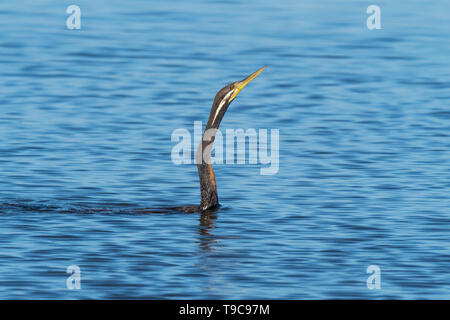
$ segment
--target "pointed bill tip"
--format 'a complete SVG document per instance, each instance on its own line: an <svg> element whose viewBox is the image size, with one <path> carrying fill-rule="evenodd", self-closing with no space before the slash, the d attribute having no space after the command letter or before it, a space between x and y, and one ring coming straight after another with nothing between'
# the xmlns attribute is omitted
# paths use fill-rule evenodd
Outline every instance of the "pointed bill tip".
<svg viewBox="0 0 450 320"><path fill-rule="evenodd" d="M257 77L266 67L267 66L263 66L263 67L259 69L250 75L242 81L240 82L246 83L243 85L245 85Z"/></svg>
<svg viewBox="0 0 450 320"><path fill-rule="evenodd" d="M244 87L258 76L266 67L267 66L263 66L263 67L259 69L244 79L244 80L237 82L237 87L235 92L231 98L230 100L233 100L237 95Z"/></svg>

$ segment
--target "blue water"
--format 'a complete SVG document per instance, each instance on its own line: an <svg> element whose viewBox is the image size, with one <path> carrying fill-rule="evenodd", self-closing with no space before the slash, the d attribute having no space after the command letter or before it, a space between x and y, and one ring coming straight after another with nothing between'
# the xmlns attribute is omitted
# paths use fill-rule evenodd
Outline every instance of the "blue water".
<svg viewBox="0 0 450 320"><path fill-rule="evenodd" d="M0 299L156 298L185 299L237 299L262 298L285 299L377 298L414 299L450 299L450 26L448 1L397 3L379 0L382 30L368 30L366 9L372 1L199 1L75 0L82 12L81 30L66 29L68 1L2 1L0 8ZM139 209L198 204L200 198L196 165L175 165L171 159L171 134L177 127L192 130L194 121L206 122L213 97L226 84L241 79L266 64L268 68L239 94L225 116L220 128L280 129L279 173L261 176L259 165L214 165L222 208L211 214L143 213ZM74 264L81 269L81 290L66 289L67 267ZM381 268L381 289L368 290L366 268L372 264Z"/></svg>

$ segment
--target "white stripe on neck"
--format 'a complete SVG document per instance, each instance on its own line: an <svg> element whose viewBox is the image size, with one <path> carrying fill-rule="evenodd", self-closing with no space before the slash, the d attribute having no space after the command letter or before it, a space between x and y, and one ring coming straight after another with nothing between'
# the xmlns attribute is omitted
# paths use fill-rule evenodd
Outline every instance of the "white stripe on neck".
<svg viewBox="0 0 450 320"><path fill-rule="evenodd" d="M217 109L212 122L211 125L212 125L217 117L219 112L222 108L224 104L232 93L235 91L233 90L226 94L220 103Z"/></svg>

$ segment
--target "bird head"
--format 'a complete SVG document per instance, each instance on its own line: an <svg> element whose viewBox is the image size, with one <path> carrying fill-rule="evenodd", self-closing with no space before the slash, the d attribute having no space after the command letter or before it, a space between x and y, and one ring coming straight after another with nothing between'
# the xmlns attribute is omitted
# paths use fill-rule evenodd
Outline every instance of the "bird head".
<svg viewBox="0 0 450 320"><path fill-rule="evenodd" d="M230 84L221 89L216 95L212 106L210 116L206 127L211 128L218 129L221 121L228 107L231 103L236 97L239 92L249 83L257 77L266 67L262 67L241 81L237 81Z"/></svg>

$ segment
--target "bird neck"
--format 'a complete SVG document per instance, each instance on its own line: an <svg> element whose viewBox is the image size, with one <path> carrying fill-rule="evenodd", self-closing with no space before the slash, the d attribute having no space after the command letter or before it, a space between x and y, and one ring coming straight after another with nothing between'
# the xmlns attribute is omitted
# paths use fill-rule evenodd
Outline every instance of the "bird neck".
<svg viewBox="0 0 450 320"><path fill-rule="evenodd" d="M211 154L212 148L214 141L216 129L212 128L207 128L210 126L207 126L203 134L201 143L199 145L197 152L196 160L200 182L201 199L200 208L202 211L217 207L219 203L218 201L217 188L216 184L215 175L211 163Z"/></svg>

